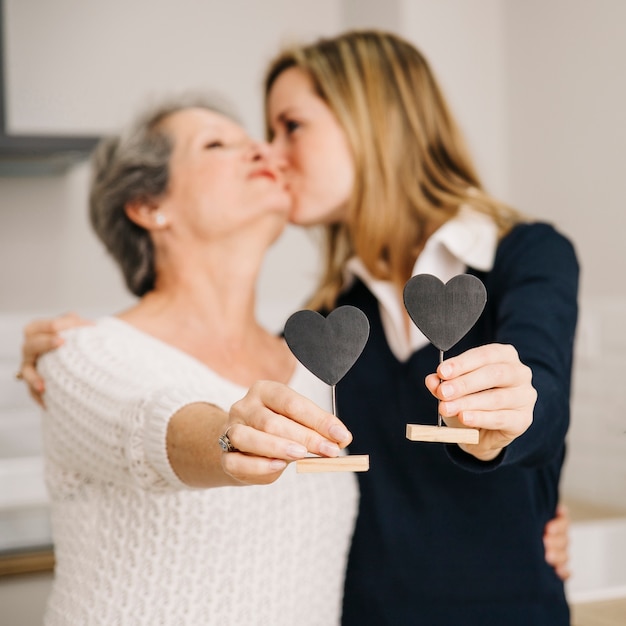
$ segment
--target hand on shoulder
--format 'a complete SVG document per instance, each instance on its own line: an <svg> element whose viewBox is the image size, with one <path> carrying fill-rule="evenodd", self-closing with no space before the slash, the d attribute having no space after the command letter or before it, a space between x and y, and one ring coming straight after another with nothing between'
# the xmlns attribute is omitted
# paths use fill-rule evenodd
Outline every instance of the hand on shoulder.
<svg viewBox="0 0 626 626"><path fill-rule="evenodd" d="M38 359L44 354L59 347L64 343L60 333L68 329L92 324L93 323L82 318L73 312L51 319L39 319L31 321L24 329L24 338L22 346L22 360L19 370L19 377L26 382L31 397L41 406L45 406L43 398L45 390L45 384L37 370Z"/></svg>

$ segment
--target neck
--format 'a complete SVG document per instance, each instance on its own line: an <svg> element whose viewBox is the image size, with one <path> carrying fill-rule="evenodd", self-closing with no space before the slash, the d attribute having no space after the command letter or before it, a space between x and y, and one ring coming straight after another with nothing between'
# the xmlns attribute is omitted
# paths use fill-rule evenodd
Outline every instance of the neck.
<svg viewBox="0 0 626 626"><path fill-rule="evenodd" d="M179 335L187 329L194 333L207 329L220 328L219 337L241 338L258 327L255 316L255 292L258 275L265 249L225 244L208 246L209 250L171 249L157 251L157 280L154 290L142 298L138 305L120 316L138 326L158 336L174 331Z"/></svg>
<svg viewBox="0 0 626 626"><path fill-rule="evenodd" d="M260 237L258 233L243 233L231 238L225 237L207 244L181 245L169 241L167 246L157 244L157 282L154 290L142 298L137 306L121 314L121 318L143 331L189 354L226 379L247 387L257 380L266 379L288 382L296 363L283 341L260 326L255 317L256 300L255 295L256 283L265 252L271 239Z"/></svg>

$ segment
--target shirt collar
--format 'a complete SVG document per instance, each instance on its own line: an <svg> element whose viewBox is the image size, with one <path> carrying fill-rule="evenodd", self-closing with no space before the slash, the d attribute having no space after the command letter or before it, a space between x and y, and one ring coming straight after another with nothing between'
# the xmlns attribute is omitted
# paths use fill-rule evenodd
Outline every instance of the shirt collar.
<svg viewBox="0 0 626 626"><path fill-rule="evenodd" d="M441 276L441 269L445 262L446 253L467 267L471 267L483 271L490 271L493 266L498 240L497 227L492 218L464 204L459 210L456 216L447 221L428 239L422 252L417 259L413 269L412 276L421 273L431 273L442 280L446 277ZM373 277L358 256L348 260L344 269L344 275L346 288L352 284L356 276L368 284L386 282Z"/></svg>
<svg viewBox="0 0 626 626"><path fill-rule="evenodd" d="M492 218L467 206L462 206L455 217L449 220L436 231L427 241L413 268L412 275L427 273L436 276L445 283L457 274L463 273L470 267L483 271L489 271L493 266L498 240L497 227ZM356 277L361 279L378 301L384 330L389 347L399 360L406 360L416 350L426 345L428 341L416 327L411 324L408 339L405 328L403 307L396 288L388 281L374 278L358 257L351 257L344 268L345 290L351 285Z"/></svg>

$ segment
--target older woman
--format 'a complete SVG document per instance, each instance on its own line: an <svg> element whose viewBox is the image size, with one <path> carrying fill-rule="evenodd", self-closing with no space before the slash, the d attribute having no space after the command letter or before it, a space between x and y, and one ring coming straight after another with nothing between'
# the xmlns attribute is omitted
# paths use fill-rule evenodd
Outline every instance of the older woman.
<svg viewBox="0 0 626 626"><path fill-rule="evenodd" d="M338 624L343 573L358 493L351 474L296 476L287 463L311 452L334 457L352 438L340 421L302 396L289 402L302 421L317 425L317 432L274 414L269 402L264 413L238 417L238 454L225 465L216 439L226 428L226 410L243 397L270 395L279 406L287 385L254 382L265 378L288 384L321 406L329 407L329 389L297 364L282 339L267 332L254 318L256 278L264 253L283 228L291 202L266 145L252 141L235 121L204 104L176 104L144 118L124 136L103 142L96 156L91 193L91 220L98 235L119 264L130 290L140 298L133 308L66 333L63 347L42 357L39 365L47 386L44 430L47 484L50 492L56 564L55 579L46 615L46 624Z"/></svg>

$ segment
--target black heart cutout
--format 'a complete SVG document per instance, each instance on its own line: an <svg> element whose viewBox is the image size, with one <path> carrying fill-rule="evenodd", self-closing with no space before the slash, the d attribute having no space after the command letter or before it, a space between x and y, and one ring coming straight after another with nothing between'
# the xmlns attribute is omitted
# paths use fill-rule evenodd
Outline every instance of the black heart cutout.
<svg viewBox="0 0 626 626"><path fill-rule="evenodd" d="M362 352L369 336L369 322L365 314L358 308L346 305L333 310L326 318L316 311L302 310L291 315L285 324L284 337L293 354L306 368L323 381L330 385L335 385L352 367Z"/></svg>
<svg viewBox="0 0 626 626"><path fill-rule="evenodd" d="M420 274L411 278L404 287L404 304L412 320L433 345L442 351L446 351L459 341L473 326L483 311L487 299L486 290L479 278L469 274L456 275L445 284L435 276L428 274Z"/></svg>

